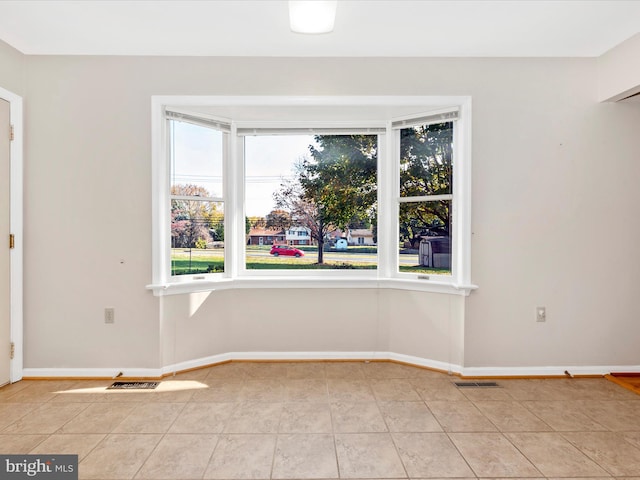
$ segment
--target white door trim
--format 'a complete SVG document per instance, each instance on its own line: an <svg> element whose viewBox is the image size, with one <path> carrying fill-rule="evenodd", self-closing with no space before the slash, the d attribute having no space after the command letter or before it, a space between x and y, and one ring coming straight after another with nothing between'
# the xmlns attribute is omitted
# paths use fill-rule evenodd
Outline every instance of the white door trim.
<svg viewBox="0 0 640 480"><path fill-rule="evenodd" d="M11 296L11 317L10 322L11 334L11 340L15 345L15 356L11 362L10 375L10 381L15 382L22 379L23 375L23 106L22 97L0 87L0 97L10 103L10 109L11 123L14 129L14 138L10 146L11 166L11 187L10 228L15 237L15 247L10 253L11 270L10 274Z"/></svg>

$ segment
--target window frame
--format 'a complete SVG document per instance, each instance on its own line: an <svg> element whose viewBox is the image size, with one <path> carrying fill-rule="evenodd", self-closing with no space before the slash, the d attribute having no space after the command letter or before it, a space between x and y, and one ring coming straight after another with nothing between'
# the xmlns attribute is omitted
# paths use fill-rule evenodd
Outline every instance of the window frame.
<svg viewBox="0 0 640 480"><path fill-rule="evenodd" d="M471 217L471 96L430 97L426 96L334 97L182 96L151 96L152 154L152 283L146 286L157 296L234 288L387 288L425 291L466 296L477 287L471 283L470 233ZM378 135L378 268L374 270L330 270L260 271L245 269L244 150L237 128L307 128L311 126L318 129L384 127L385 133ZM228 140L223 166L223 197L225 216L225 273L170 276L170 167L167 110L192 115L229 126ZM399 130L393 123L404 120L410 121L452 110L459 111L454 128L454 145L452 219L452 276L423 275L398 271L397 239L399 224ZM224 112L231 112L235 109L270 108L275 112L297 107L349 109L366 108L381 112L379 117L372 120L299 121L291 120L266 122L262 120L237 119L197 111L203 107L212 107ZM382 112L414 106L418 115L390 116Z"/></svg>
<svg viewBox="0 0 640 480"><path fill-rule="evenodd" d="M375 280L377 276L377 269L332 270L304 269L273 269L246 269L246 256L242 254L241 263L236 272L239 279L261 278L265 277L272 278L293 277L331 280L338 276L344 278L351 278L361 280ZM308 133L337 135L358 134L376 135L378 144L377 173L377 180L379 185L380 150L385 141L386 128L383 122L343 122L339 124L332 122L325 124L321 122L296 122L296 128L292 129L299 134L310 135ZM243 123L243 130L250 130L267 135L287 135L292 132L291 125L276 123ZM243 207L244 213L244 194L246 187L244 167L245 163L245 158L243 154L234 160L243 165L243 172L240 184L236 185L238 192L242 191ZM244 243L238 231L234 245L237 252L246 252ZM239 151L243 149L245 137L250 135L239 133L237 137ZM379 188L377 194L377 203L381 202ZM376 133L371 133L366 130L382 130ZM311 244L312 236L309 232L308 238ZM379 256L375 266L379 267ZM299 236L299 232L294 237Z"/></svg>
<svg viewBox="0 0 640 480"><path fill-rule="evenodd" d="M173 201L206 202L219 204L221 203L223 207L223 215L225 210L225 197L227 188L225 171L227 167L228 152L230 129L230 125L219 120L207 119L203 121L194 120L190 115L184 115L178 112L168 111L166 115L167 149L167 162L169 170L169 215L173 207ZM205 197L185 195L175 195L171 193L172 183L172 168L174 167L172 157L175 151L175 147L173 143L175 140L175 126L171 126L171 121L180 121L204 128L208 128L221 134L222 146L222 195ZM169 273L168 278L175 282L191 281L192 277L206 275L201 273L197 274L173 275L170 273L172 269L172 251L171 240L169 240ZM222 273L217 273L205 274L211 276L210 278L215 279L223 278L226 271L226 256L223 256L224 269ZM223 223L226 228L226 215L224 215ZM169 220L169 230L171 233L171 220Z"/></svg>
<svg viewBox="0 0 640 480"><path fill-rule="evenodd" d="M456 238L463 232L456 228L458 222L454 222L457 204L464 197L460 195L456 196L456 191L459 189L455 171L459 153L458 149L459 139L457 138L458 118L450 118L448 111L441 115L436 113L431 116L436 118L423 118L411 117L399 122L394 122L400 125L393 125L394 153L394 158L396 170L398 176L395 188L395 202L396 216L395 231L399 235L399 213L400 205L404 203L412 203L433 202L442 200L451 202L450 225L451 249L451 273L447 275L443 274L414 274L400 271L399 258L396 254L395 272L398 278L413 278L417 275L420 279L447 281L449 277L454 278L457 272L458 256ZM437 124L452 123L452 138L453 144L451 193L435 195L402 196L400 183L401 177L401 133L403 129Z"/></svg>

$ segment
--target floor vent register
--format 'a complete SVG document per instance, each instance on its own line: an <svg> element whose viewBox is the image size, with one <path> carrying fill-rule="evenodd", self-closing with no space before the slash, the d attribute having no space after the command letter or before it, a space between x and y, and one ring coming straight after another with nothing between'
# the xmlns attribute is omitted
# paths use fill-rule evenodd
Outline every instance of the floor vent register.
<svg viewBox="0 0 640 480"><path fill-rule="evenodd" d="M495 382L455 382L455 386L462 388L494 388L499 387L499 384Z"/></svg>
<svg viewBox="0 0 640 480"><path fill-rule="evenodd" d="M118 381L120 382L115 382L110 386L106 389L120 389L127 390L154 389L158 386L160 382L130 382Z"/></svg>

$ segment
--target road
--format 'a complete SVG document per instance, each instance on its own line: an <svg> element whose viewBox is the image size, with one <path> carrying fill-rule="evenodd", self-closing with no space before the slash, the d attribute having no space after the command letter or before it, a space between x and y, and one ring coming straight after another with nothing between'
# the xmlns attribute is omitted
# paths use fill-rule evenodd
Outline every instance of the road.
<svg viewBox="0 0 640 480"><path fill-rule="evenodd" d="M378 255L370 253L324 252L324 260L332 262L362 262L375 263ZM195 258L202 256L224 256L224 249L218 249L208 250L192 249L191 252L184 250L183 254L187 255L191 255ZM401 254L399 260L400 265L407 266L414 266L418 264L418 254ZM246 254L247 258L259 258L272 257L267 250L250 250ZM316 258L316 252L305 252L305 258Z"/></svg>
<svg viewBox="0 0 640 480"><path fill-rule="evenodd" d="M324 252L324 260L334 262L366 262L375 263L377 260L377 255L369 253L357 253L335 252ZM400 265L405 265L409 266L418 264L418 254L404 254L400 256ZM251 250L246 252L247 258L256 257L267 257L271 256L268 251L259 251ZM305 257L311 257L315 258L318 255L314 252L305 252Z"/></svg>

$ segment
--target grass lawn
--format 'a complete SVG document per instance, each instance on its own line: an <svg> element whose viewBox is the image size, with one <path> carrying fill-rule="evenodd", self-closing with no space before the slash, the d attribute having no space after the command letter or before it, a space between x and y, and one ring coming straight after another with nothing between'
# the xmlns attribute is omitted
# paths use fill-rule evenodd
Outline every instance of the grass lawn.
<svg viewBox="0 0 640 480"><path fill-rule="evenodd" d="M451 274L450 270L446 269L441 269L426 267L418 265L415 266L401 265L399 267L399 272L410 273L419 273L439 275L449 275Z"/></svg>
<svg viewBox="0 0 640 480"><path fill-rule="evenodd" d="M223 257L211 257L211 259L200 257L196 257L191 260L187 259L181 259L171 258L171 275L182 275L208 273L220 273L224 271L224 261Z"/></svg>
<svg viewBox="0 0 640 480"><path fill-rule="evenodd" d="M315 256L311 255L301 258L278 256L280 257L247 257L246 269L275 270L304 270L327 269L377 269L376 264L364 262L327 262L317 265ZM220 273L224 271L224 262L223 251L194 250L190 252L184 249L173 249L171 259L171 275L178 275L212 273ZM256 248L255 250L264 250L264 248Z"/></svg>
<svg viewBox="0 0 640 480"><path fill-rule="evenodd" d="M344 262L328 261L323 264L317 264L315 255L309 255L301 258L289 257L256 257L248 256L246 266L250 270L311 270L320 269L327 270L338 269L377 269L376 264L371 262L358 262L352 261ZM215 273L220 273L224 271L224 250L199 250L195 249L190 252L184 249L173 249L171 259L171 275L177 275ZM440 275L450 274L450 270L430 268L421 266L414 266L400 265L399 272ZM247 250L264 250L266 247L256 247Z"/></svg>
<svg viewBox="0 0 640 480"><path fill-rule="evenodd" d="M327 261L323 264L317 264L315 256L311 256L299 258L291 257L281 257L248 257L246 264L247 269L315 269L377 269L376 264L364 262L331 262Z"/></svg>

